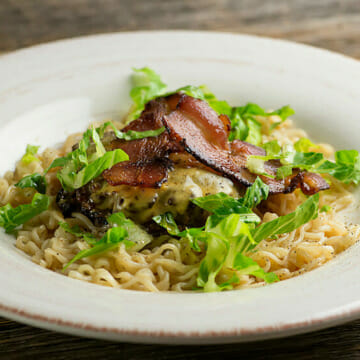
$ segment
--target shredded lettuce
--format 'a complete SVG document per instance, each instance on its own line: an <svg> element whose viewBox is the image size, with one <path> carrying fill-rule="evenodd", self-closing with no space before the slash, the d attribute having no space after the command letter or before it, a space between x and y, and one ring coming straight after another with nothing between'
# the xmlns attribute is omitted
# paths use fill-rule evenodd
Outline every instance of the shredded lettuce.
<svg viewBox="0 0 360 360"><path fill-rule="evenodd" d="M109 251L118 247L120 243L124 243L127 248L131 248L136 244L132 241L130 241L128 229L129 229L136 225L131 220L127 219L123 213L119 212L113 214L107 218L107 220L111 226L100 240L96 239L92 234L82 231L79 226L71 227L66 223L60 223L60 226L66 231L78 237L83 238L91 247L90 249L86 249L81 251L77 254L64 266L63 270L64 270L73 263L83 258Z"/></svg>
<svg viewBox="0 0 360 360"><path fill-rule="evenodd" d="M208 218L204 227L200 228L189 228L180 232L172 214L168 213L154 217L154 221L166 229L170 235L187 238L191 247L197 251L201 250L200 241L205 248L206 253L200 265L197 281L197 285L205 291L218 291L231 288L240 281L236 274L250 274L262 278L268 282L277 281L276 275L265 273L258 264L244 255L245 250L252 244L256 245L251 232L260 221L259 217L251 210L263 200L267 198L269 190L259 177L252 186L248 188L244 197L240 199L235 199L223 193L216 194L198 198L192 200L194 204L212 213ZM217 284L216 277L222 268L234 274L228 281L221 284Z"/></svg>
<svg viewBox="0 0 360 360"><path fill-rule="evenodd" d="M195 250L205 249L205 255L200 265L197 281L197 285L205 291L220 291L224 289L230 289L239 282L239 276L244 274L256 276L269 283L279 280L274 273L267 273L253 260L244 254L253 249L261 241L268 238L274 238L278 235L293 231L318 216L318 210L319 194L311 196L292 213L286 215L265 223L259 224L259 219L251 210L268 197L268 187L258 178L252 186L248 188L243 198L235 199L223 193L197 198L193 200L195 204L211 213L206 222L205 227L187 229L180 232L173 216L169 213L157 216L154 220L168 231L170 235L187 238L191 247ZM216 278L221 270L233 275L225 282L219 284ZM252 214L257 217L251 218Z"/></svg>
<svg viewBox="0 0 360 360"><path fill-rule="evenodd" d="M23 156L21 160L21 162L25 165L27 165L34 161L39 161L39 159L35 156L40 146L31 145L27 145L25 154Z"/></svg>
<svg viewBox="0 0 360 360"><path fill-rule="evenodd" d="M64 157L58 158L54 160L45 173L51 169L57 167L63 167L58 171L57 176L65 190L70 191L80 188L101 174L105 170L110 168L116 164L123 161L127 161L129 157L123 150L119 149L107 152L101 141L107 127L111 126L117 138L128 141L138 139L157 136L164 132L164 127L155 130L143 131L144 132L132 131L122 132L117 129L113 123L109 121L97 128L91 128L84 132L83 137L79 143L78 148L68 154ZM90 155L88 155L88 150L92 140L96 150Z"/></svg>
<svg viewBox="0 0 360 360"><path fill-rule="evenodd" d="M71 261L67 263L63 270L76 261L86 257L98 254L115 249L120 243L124 243L127 248L130 248L134 251L138 251L151 242L152 236L129 219L121 212L117 212L106 218L111 227L100 240L90 233L84 231L78 226L70 227L66 222L62 222L59 224L61 228L77 237L81 238L89 244L91 248L79 252Z"/></svg>
<svg viewBox="0 0 360 360"><path fill-rule="evenodd" d="M154 71L147 67L137 69L133 69L134 72L132 77L133 87L130 92L130 95L134 103L128 116L128 120L129 122L139 117L141 113L144 109L146 103L152 99L159 96L163 95L167 86L161 80L160 76Z"/></svg>
<svg viewBox="0 0 360 360"><path fill-rule="evenodd" d="M275 219L265 223L261 224L252 231L252 235L256 244L265 239L278 235L291 232L295 230L304 224L318 217L318 212L319 194L315 194L307 199L304 203L297 207L295 211L284 216L281 216ZM252 247L250 247L246 250L248 250Z"/></svg>
<svg viewBox="0 0 360 360"><path fill-rule="evenodd" d="M307 152L311 148L317 147L317 145L312 143L309 139L303 138L293 145L285 145L282 149L276 140L267 143L262 146L267 152L266 156L253 155L248 157L247 161L247 165L251 171L270 177L272 177L261 171L264 167L265 161L279 159L282 165L277 171L276 178L281 179L292 174L292 169L297 168L321 174L328 174L347 184L350 183L358 184L360 181L360 158L358 150L342 150L334 152L335 162L331 161L325 159L323 154L318 152ZM256 167L252 164L256 161Z"/></svg>
<svg viewBox="0 0 360 360"><path fill-rule="evenodd" d="M57 176L62 185L65 190L70 191L77 189L85 185L90 181L98 176L105 170L120 162L128 160L128 156L123 150L119 149L107 152L101 142L100 137L105 129L105 127L100 127L96 129L92 128L87 130L83 135L82 139L79 143L78 148L68 154L64 157L55 159L46 172L55 167L61 166L63 168L57 172ZM87 151L91 143L91 139L94 141L96 151L88 157Z"/></svg>
<svg viewBox="0 0 360 360"><path fill-rule="evenodd" d="M219 272L222 268L225 262L227 255L229 251L229 243L226 239L211 232L207 234L206 240L207 246L206 250L206 254L204 258L200 264L199 271L197 279L197 285L202 288L207 292L220 291L221 287L216 283L216 277Z"/></svg>
<svg viewBox="0 0 360 360"><path fill-rule="evenodd" d="M166 212L166 213L155 216L151 219L155 222L162 227L165 228L170 235L180 237L187 238L193 250L197 251L201 251L198 241L200 236L204 230L204 226L199 228L188 228L182 231L180 231L177 225L173 216L171 212Z"/></svg>
<svg viewBox="0 0 360 360"><path fill-rule="evenodd" d="M208 221L214 225L223 217L233 213L239 214L242 222L249 223L259 223L260 219L251 209L255 207L263 200L267 199L269 192L269 187L258 178L257 178L252 186L247 189L244 197L240 199L236 199L224 193L220 193L203 197L199 197L192 200L193 203L199 207L212 213L213 214Z"/></svg>
<svg viewBox="0 0 360 360"><path fill-rule="evenodd" d="M166 229L169 234L174 236L178 236L181 232L178 227L175 221L173 216L171 212L166 212L166 213L159 215L155 216L152 218L157 224Z"/></svg>
<svg viewBox="0 0 360 360"><path fill-rule="evenodd" d="M244 141L248 138L249 132L249 128L241 116L240 111L239 111L235 108L232 113L231 116L231 130L229 135L229 139L230 141L237 140L235 139ZM250 135L250 137L255 137L252 135Z"/></svg>
<svg viewBox="0 0 360 360"><path fill-rule="evenodd" d="M60 222L59 225L63 230L76 236L77 237L81 238L90 245L94 245L98 240L97 238L90 233L86 232L85 232L77 225L70 227L68 223L64 222Z"/></svg>
<svg viewBox="0 0 360 360"><path fill-rule="evenodd" d="M323 162L316 168L316 172L321 173L327 173L339 180L347 184L353 182L354 184L358 184L360 180L360 161L359 152L355 150L342 150L335 152L335 163L327 160Z"/></svg>
<svg viewBox="0 0 360 360"><path fill-rule="evenodd" d="M281 156L281 151L282 151L281 147L277 141L276 140L272 140L272 141L265 143L262 146L266 152L266 156L270 156L272 160L273 159Z"/></svg>
<svg viewBox="0 0 360 360"><path fill-rule="evenodd" d="M65 165L62 170L58 172L57 176L62 185L65 190L70 191L77 189L83 186L100 175L104 170L109 169L116 164L120 162L129 160L128 156L122 149L117 149L112 151L107 152L102 156L98 158L94 161L88 165L84 167L79 171L74 167L74 163L70 162Z"/></svg>
<svg viewBox="0 0 360 360"><path fill-rule="evenodd" d="M299 152L309 152L309 149L312 148L319 148L319 146L313 143L310 139L306 138L300 138L294 145L295 150Z"/></svg>
<svg viewBox="0 0 360 360"><path fill-rule="evenodd" d="M241 200L243 205L251 209L255 207L260 204L260 202L267 199L269 194L269 187L258 177L252 185L252 186L248 187L244 196Z"/></svg>
<svg viewBox="0 0 360 360"><path fill-rule="evenodd" d="M37 191L42 194L45 194L47 185L46 182L45 177L38 173L33 173L35 174L28 175L22 178L19 182L15 184L16 187L23 188L33 188Z"/></svg>
<svg viewBox="0 0 360 360"><path fill-rule="evenodd" d="M261 124L253 117L257 115L263 115L267 113L256 104L248 103L247 105L240 107L234 107L230 118L231 122L231 129L229 137L229 140L232 141L236 139L248 142L257 146L261 144L262 139L261 128Z"/></svg>
<svg viewBox="0 0 360 360"><path fill-rule="evenodd" d="M132 243L131 250L134 251L139 251L152 241L153 237L138 225L131 220L125 217L125 215L121 212L117 212L108 217L107 220L111 226L115 227L120 226L126 230L128 234L127 240Z"/></svg>
<svg viewBox="0 0 360 360"><path fill-rule="evenodd" d="M83 258L102 253L108 251L112 250L118 247L120 243L125 243L126 246L131 246L134 244L131 242L127 242L126 238L128 234L126 230L122 227L113 227L107 231L105 235L98 241L89 249L82 250L78 253L64 266L63 271L67 268L73 263Z"/></svg>
<svg viewBox="0 0 360 360"><path fill-rule="evenodd" d="M161 127L155 130L139 131L130 130L126 132L123 132L117 129L113 123L109 121L109 122L104 123L101 127L99 131L100 137L102 137L105 130L109 125L113 130L117 138L120 139L128 141L150 137L155 137L161 134L165 131L165 127Z"/></svg>
<svg viewBox="0 0 360 360"><path fill-rule="evenodd" d="M36 193L33 198L31 203L29 204L20 205L14 208L9 204L7 204L0 208L0 226L4 228L8 234L14 231L14 230L37 215L48 209L50 203L50 199L48 196L38 193Z"/></svg>
<svg viewBox="0 0 360 360"><path fill-rule="evenodd" d="M231 289L233 285L239 282L238 275L245 274L250 274L262 278L267 282L273 282L278 280L277 275L270 273L266 273L256 262L244 255L244 253L249 244L255 246L256 244L251 233L251 227L247 224L241 221L239 214L232 214L222 219L215 227L206 228L206 237L203 236L206 242L206 254L200 265L197 281L197 286L204 288L205 292L220 291L224 289ZM221 284L217 284L216 277L221 269L233 272L232 277L227 281Z"/></svg>
<svg viewBox="0 0 360 360"><path fill-rule="evenodd" d="M257 262L241 253L238 253L235 258L233 264L233 269L238 271L238 275L252 275L264 279L266 283L271 283L279 281L277 275L271 272L269 273L265 272L258 264Z"/></svg>
<svg viewBox="0 0 360 360"><path fill-rule="evenodd" d="M274 178L276 177L266 172L265 167L265 162L263 159L259 159L255 156L249 156L247 160L247 167L249 171L253 173L258 175L262 175L270 178Z"/></svg>
<svg viewBox="0 0 360 360"><path fill-rule="evenodd" d="M216 96L204 85L198 86L189 85L177 89L176 91L168 94L180 92L192 97L206 101L219 115L222 114L228 115L230 117L232 112L232 108L226 101L222 100L218 100Z"/></svg>
<svg viewBox="0 0 360 360"><path fill-rule="evenodd" d="M287 105L283 107L270 113L270 115L278 115L281 119L281 121L273 123L270 127L270 132L273 130L282 123L289 117L295 114L295 112L292 108Z"/></svg>
<svg viewBox="0 0 360 360"><path fill-rule="evenodd" d="M239 200L233 198L229 196L224 193L220 193L212 195L193 199L192 202L198 206L214 214L213 219L218 220L230 214L235 213L240 215L241 221L251 223L261 222L260 221L259 217L249 208L243 205L241 199ZM213 225L215 220L211 220Z"/></svg>
<svg viewBox="0 0 360 360"><path fill-rule="evenodd" d="M320 210L320 212L326 212L326 213L332 210L332 207L329 205L323 205Z"/></svg>
<svg viewBox="0 0 360 360"><path fill-rule="evenodd" d="M281 121L273 124L269 129L272 130L284 121L290 116L294 114L294 110L287 106L281 108L272 112L267 112L258 105L253 103L249 103L241 107L234 107L230 116L231 122L231 130L229 138L230 141L237 139L239 140L246 141L255 145L260 146L261 142L262 142L261 125L255 118L255 116L261 116L268 117L274 115L278 115L281 119Z"/></svg>

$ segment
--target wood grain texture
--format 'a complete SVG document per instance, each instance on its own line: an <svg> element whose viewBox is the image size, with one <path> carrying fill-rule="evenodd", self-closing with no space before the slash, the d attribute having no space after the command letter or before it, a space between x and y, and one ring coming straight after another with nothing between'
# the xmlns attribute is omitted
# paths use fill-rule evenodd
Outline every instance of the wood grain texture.
<svg viewBox="0 0 360 360"><path fill-rule="evenodd" d="M360 0L185 0L76 0L0 0L0 51L12 50L37 43L82 35L118 31L172 29L186 29L242 32L289 39L315 45L342 52L355 57L360 57L359 39L360 35Z"/></svg>
<svg viewBox="0 0 360 360"><path fill-rule="evenodd" d="M214 30L249 33L287 39L311 44L360 58L360 0L160 0L0 0L0 53L48 41L83 35L119 31L173 29ZM207 359L230 358L263 359L360 359L360 321L309 334L283 339L246 344L215 346L167 346L115 343L74 337L35 328L0 318L0 359L96 359Z"/></svg>

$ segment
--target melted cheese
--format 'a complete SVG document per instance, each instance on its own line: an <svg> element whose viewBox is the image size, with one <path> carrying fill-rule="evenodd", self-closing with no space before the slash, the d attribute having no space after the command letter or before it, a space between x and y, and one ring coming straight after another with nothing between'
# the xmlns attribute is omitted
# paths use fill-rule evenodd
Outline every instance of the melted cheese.
<svg viewBox="0 0 360 360"><path fill-rule="evenodd" d="M151 220L153 216L167 212L172 212L176 219L182 218L183 223L187 223L197 217L201 216L202 211L193 205L190 200L199 197L222 192L234 197L239 197L239 193L232 181L228 179L202 169L190 168L179 168L169 172L169 179L158 189L154 189L125 186L118 186L114 187L107 185L98 193L94 194L93 200L97 203L97 207L103 209L112 209L113 212L122 211L129 217L139 223L144 223Z"/></svg>

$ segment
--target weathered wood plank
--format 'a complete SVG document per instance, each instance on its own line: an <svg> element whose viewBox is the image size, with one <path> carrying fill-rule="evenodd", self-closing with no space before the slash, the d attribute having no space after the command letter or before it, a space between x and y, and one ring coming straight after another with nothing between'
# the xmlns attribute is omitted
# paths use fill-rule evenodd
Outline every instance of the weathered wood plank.
<svg viewBox="0 0 360 360"><path fill-rule="evenodd" d="M231 31L285 38L290 40L299 41L345 53L360 58L360 48L358 44L360 33L360 1L356 0L239 0L174 0L170 1L156 0L149 1L117 0L100 1L96 0L1 0L0 5L0 51L11 50L41 42L82 35L116 31L167 29L185 29Z"/></svg>
<svg viewBox="0 0 360 360"><path fill-rule="evenodd" d="M34 328L11 322L4 324L2 319L0 323L0 358L9 360L34 358L39 359L65 360L72 359L82 360L103 359L193 359L241 358L254 359L275 358L280 360L299 359L338 359L347 360L360 358L360 321L354 322L341 326L313 333L283 339L244 344L205 346L180 346L142 345L137 344L117 343L75 337Z"/></svg>

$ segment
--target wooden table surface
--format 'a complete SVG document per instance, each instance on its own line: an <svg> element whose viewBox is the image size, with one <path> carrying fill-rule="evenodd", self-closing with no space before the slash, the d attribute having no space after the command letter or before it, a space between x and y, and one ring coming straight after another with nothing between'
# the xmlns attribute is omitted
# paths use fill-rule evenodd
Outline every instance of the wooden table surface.
<svg viewBox="0 0 360 360"><path fill-rule="evenodd" d="M288 39L318 46L360 58L360 0L161 0L0 0L0 52L6 52L26 46L59 39L90 34L120 31L171 29L212 30L248 33ZM249 359L273 358L278 359L360 359L360 320L318 332L283 339L244 344L190 347L147 345L108 342L74 337L26 326L0 317L0 359L164 359L208 359L242 357Z"/></svg>

